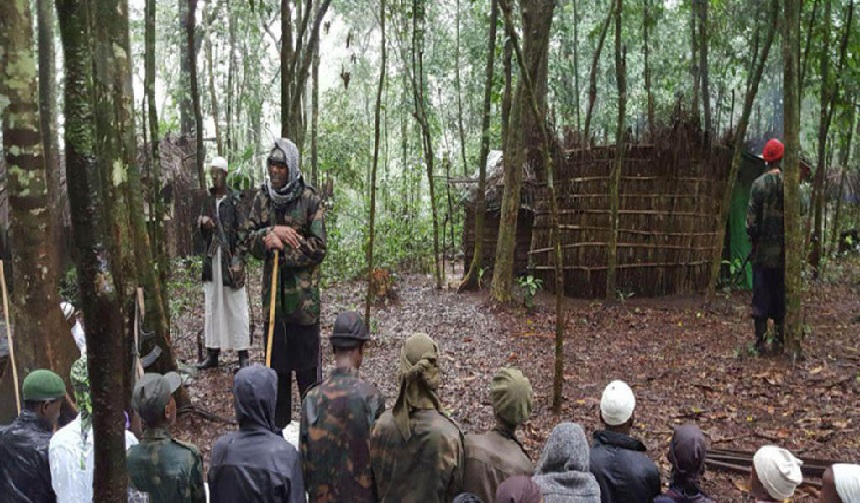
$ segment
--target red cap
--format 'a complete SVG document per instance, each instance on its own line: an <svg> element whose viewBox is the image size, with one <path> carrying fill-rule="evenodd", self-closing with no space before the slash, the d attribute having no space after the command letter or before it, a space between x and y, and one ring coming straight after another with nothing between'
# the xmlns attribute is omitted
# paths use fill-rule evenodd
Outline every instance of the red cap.
<svg viewBox="0 0 860 503"><path fill-rule="evenodd" d="M782 142L776 139L772 139L768 141L763 150L762 156L765 162L772 163L779 161L783 158L785 148Z"/></svg>

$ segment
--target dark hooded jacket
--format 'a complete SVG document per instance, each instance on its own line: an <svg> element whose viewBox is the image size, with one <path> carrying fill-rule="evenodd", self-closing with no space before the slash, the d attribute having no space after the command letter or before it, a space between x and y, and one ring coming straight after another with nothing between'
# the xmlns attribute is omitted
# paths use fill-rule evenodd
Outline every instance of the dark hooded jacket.
<svg viewBox="0 0 860 503"><path fill-rule="evenodd" d="M600 503L600 489L594 477L589 470L589 449L586 436L580 425L572 423L561 423L554 428L549 437L538 462L533 479L540 487L545 503Z"/></svg>
<svg viewBox="0 0 860 503"><path fill-rule="evenodd" d="M645 445L626 434L605 430L594 433L594 441L590 456L590 468L600 487L601 503L651 503L661 492L660 474L655 464L647 455Z"/></svg>
<svg viewBox="0 0 860 503"><path fill-rule="evenodd" d="M666 494L655 499L655 503L714 503L712 499L703 494L699 486L699 479L705 470L705 461L707 454L707 447L705 438L698 426L690 424L676 427L670 445L667 457L672 465L672 479L669 490Z"/></svg>
<svg viewBox="0 0 860 503"><path fill-rule="evenodd" d="M236 375L233 388L236 414L240 429L222 436L214 445L208 476L211 503L231 503L241 501L247 503L306 503L298 451L282 437L274 422L275 412L277 377L273 370L259 364L241 369Z"/></svg>
<svg viewBox="0 0 860 503"><path fill-rule="evenodd" d="M51 429L47 429L36 413L24 409L16 420L0 432L0 503L52 503L57 500L52 488L48 455L49 442L52 435Z"/></svg>

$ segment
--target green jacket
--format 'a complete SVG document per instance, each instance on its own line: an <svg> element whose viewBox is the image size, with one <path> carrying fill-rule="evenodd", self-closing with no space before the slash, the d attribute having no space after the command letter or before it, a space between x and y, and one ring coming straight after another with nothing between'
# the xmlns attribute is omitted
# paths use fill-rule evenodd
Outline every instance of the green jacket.
<svg viewBox="0 0 860 503"><path fill-rule="evenodd" d="M298 232L301 245L298 249L285 248L279 255L279 275L276 295L275 316L277 320L300 325L314 325L319 322L320 304L320 265L326 254L326 238L323 203L313 187L305 186L302 194L282 211L275 211L265 185L255 195L250 212L244 226L241 241L242 255L248 253L261 260L265 260L262 293L263 314L268 318L272 269L274 253L265 248L263 238L274 225L288 225Z"/></svg>
<svg viewBox="0 0 860 503"><path fill-rule="evenodd" d="M139 444L131 447L127 454L127 466L130 482L134 489L148 494L150 503L206 503L203 473L203 464L199 452L195 446L174 440L166 428L151 428L144 431Z"/></svg>
<svg viewBox="0 0 860 503"><path fill-rule="evenodd" d="M758 177L753 183L750 194L747 221L747 231L753 246L752 263L770 268L784 268L784 242L785 238L784 221L784 194L783 177L781 172L768 172Z"/></svg>

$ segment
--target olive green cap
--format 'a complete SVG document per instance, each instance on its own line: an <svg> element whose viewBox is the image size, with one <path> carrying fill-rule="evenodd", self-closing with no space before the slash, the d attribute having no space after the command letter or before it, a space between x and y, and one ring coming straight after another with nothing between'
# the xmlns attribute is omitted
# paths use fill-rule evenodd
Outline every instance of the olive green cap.
<svg viewBox="0 0 860 503"><path fill-rule="evenodd" d="M163 375L156 373L147 373L142 376L135 385L132 396L132 407L140 416L144 423L155 424L163 417L165 407L169 404L171 396L181 384L181 377L175 372L169 372Z"/></svg>
<svg viewBox="0 0 860 503"><path fill-rule="evenodd" d="M40 369L31 372L24 380L22 386L22 393L24 401L43 401L54 400L65 397L66 393L66 386L58 374L46 369Z"/></svg>

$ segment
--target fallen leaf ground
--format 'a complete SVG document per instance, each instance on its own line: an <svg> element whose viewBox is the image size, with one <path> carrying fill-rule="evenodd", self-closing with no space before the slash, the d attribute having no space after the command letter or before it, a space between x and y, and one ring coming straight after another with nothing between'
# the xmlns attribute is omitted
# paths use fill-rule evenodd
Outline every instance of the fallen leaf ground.
<svg viewBox="0 0 860 503"><path fill-rule="evenodd" d="M361 374L383 391L392 407L396 391L396 362L401 341L415 331L428 332L441 345L444 377L442 401L465 432L481 432L493 423L487 388L493 372L501 366L518 366L531 380L536 392L535 411L520 438L535 460L551 428L560 421L578 421L591 433L598 427L597 409L601 390L611 379L626 379L637 395L635 436L643 440L663 474L664 484L670 471L665 456L673 425L691 422L699 424L714 447L751 450L768 443L779 444L802 456L860 462L860 412L858 408L860 345L860 259L832 263L827 278L813 283L804 301L809 334L804 344L806 360L794 362L785 357L755 358L746 351L753 337L748 311L750 293L739 292L706 305L699 296L628 300L619 304L570 299L566 304L564 399L560 416L551 412L555 317L552 296L540 294L533 314L518 305L497 307L484 292L464 294L434 290L431 277L422 275L400 276L399 302L378 306L373 313L374 340ZM197 337L202 329L202 288L189 278L174 283L171 298L179 301L174 340L179 357L191 364L197 357ZM232 380L236 354L225 353L219 369L202 373L188 385L192 402L215 415L232 418ZM342 281L323 290L322 334L326 372L330 367L330 350L325 339L338 312L349 309L362 310L364 284ZM199 444L207 464L212 443L232 426L190 414L181 417L175 428L178 437ZM717 502L749 502L744 475L711 471L704 476L704 488ZM262 361L262 319L258 302L252 302L256 331L252 360ZM259 299L259 274L251 272L250 296ZM805 487L795 501L815 501L816 490Z"/></svg>

